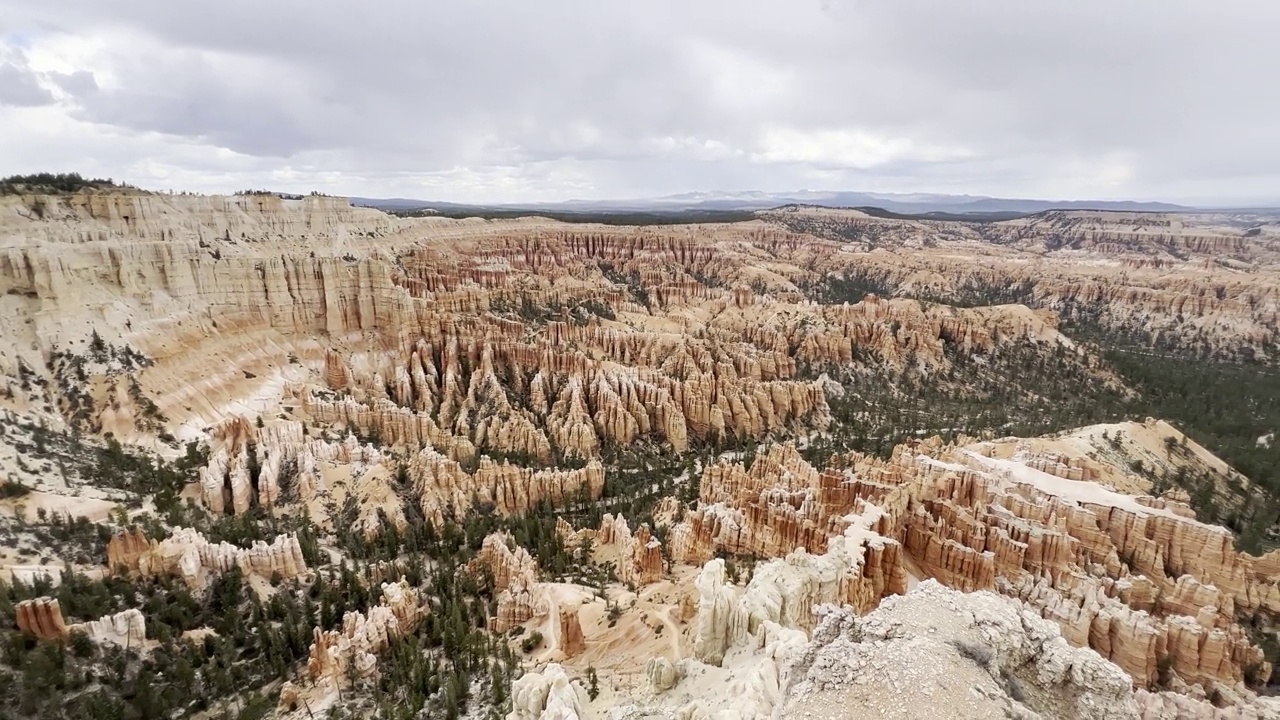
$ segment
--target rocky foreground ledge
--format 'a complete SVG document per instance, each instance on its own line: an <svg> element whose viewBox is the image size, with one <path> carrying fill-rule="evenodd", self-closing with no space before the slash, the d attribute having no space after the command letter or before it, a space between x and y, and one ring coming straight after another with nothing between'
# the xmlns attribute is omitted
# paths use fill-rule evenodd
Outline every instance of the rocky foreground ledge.
<svg viewBox="0 0 1280 720"><path fill-rule="evenodd" d="M927 579L905 595L886 598L874 611L859 617L848 607L818 607L819 623L808 643L768 622L755 632L754 671L738 674L748 679L742 688L713 687L705 681L707 667L695 660L682 660L677 668L653 668L654 695L614 707L604 715L612 720L675 718L682 720L753 720L763 718L812 718L816 720L852 720L856 718L1019 719L1079 718L1086 720L1169 720L1189 718L1256 720L1280 717L1280 704L1265 698L1223 709L1195 696L1134 690L1128 674L1090 649L1070 647L1055 625L1014 600L986 591L962 593ZM556 664L517 680L514 688L515 707L508 720L573 720L593 718L585 691ZM676 708L666 702L674 693L658 690L671 673L696 699Z"/></svg>

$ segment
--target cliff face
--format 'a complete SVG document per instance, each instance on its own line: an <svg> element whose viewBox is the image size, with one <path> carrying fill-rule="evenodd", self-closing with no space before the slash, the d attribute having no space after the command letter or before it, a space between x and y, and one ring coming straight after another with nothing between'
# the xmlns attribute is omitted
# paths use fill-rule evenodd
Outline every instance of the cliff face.
<svg viewBox="0 0 1280 720"><path fill-rule="evenodd" d="M60 195L19 195L0 198L0 238L8 239L19 233L25 238L36 232L41 241L86 243L101 240L125 239L162 242L231 239L257 240L264 237L343 239L355 234L391 231L399 221L379 211L351 206L344 197L312 196L299 199L283 199L275 195L227 196L181 195L127 192Z"/></svg>
<svg viewBox="0 0 1280 720"><path fill-rule="evenodd" d="M129 374L139 383L139 394L157 404L152 417L167 417L166 429L188 434L228 416L228 408L257 393L269 374L301 370L284 366L285 356L312 337L355 331L398 320L390 280L365 257L370 244L393 233L398 222L379 212L353 208L335 197L285 201L273 197L227 198L117 193L33 198L0 198L0 323L7 346L0 358L0 372L14 375L20 363L42 374L54 351L86 358L92 331L105 341L112 352L133 353L147 361ZM90 413L105 426L134 398L98 398ZM110 428L123 440L153 436L159 431L118 425ZM92 385L100 380L92 375L76 382Z"/></svg>
<svg viewBox="0 0 1280 720"><path fill-rule="evenodd" d="M239 415L250 417L295 400L308 418L392 443L427 445L461 463L485 453L534 458L545 465L562 458L593 459L603 445L653 440L683 452L693 443L766 436L824 427L830 418L820 384L797 377L865 355L890 365L950 366L946 352L985 353L1005 344L1056 339L1053 318L1012 307L960 309L872 299L848 307L808 304L796 287L815 278L810 264L833 253L835 245L754 223L686 228L601 228L536 221L507 222L401 221L327 197L285 202L273 197L221 198L109 195L49 199L42 220L11 197L0 213L0 283L16 355L0 356L4 371L16 375L18 356L38 371L55 351L82 356L90 332L147 360L130 374L165 425L184 438ZM118 404L99 397L90 414L126 439L150 438L156 431L130 427Z"/></svg>
<svg viewBox="0 0 1280 720"><path fill-rule="evenodd" d="M335 197L283 202L277 198L231 198L147 195L94 195L44 198L51 208L42 222L23 221L18 211L23 201L9 196L0 201L0 280L6 292L32 302L42 325L36 330L49 345L65 344L77 318L99 322L105 337L132 333L125 321L151 326L131 331L137 340L164 328L182 335L177 325L184 320L197 326L191 330L212 330L211 322L274 327L293 332L338 332L390 317L378 303L388 297L389 286L379 289L371 263L342 259L395 228L396 221L380 212L353 208ZM308 245L315 251L298 252Z"/></svg>

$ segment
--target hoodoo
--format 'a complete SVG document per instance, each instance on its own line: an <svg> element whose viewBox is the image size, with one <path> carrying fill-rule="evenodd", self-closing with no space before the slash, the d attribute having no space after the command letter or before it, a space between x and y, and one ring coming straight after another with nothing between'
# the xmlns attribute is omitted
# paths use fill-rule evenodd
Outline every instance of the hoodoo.
<svg viewBox="0 0 1280 720"><path fill-rule="evenodd" d="M442 714L523 719L849 717L1273 718L1280 714L1270 695L1280 597L1276 486L1266 464L1273 434L1280 242L1271 225L1245 236L1236 217L1068 211L974 223L808 207L775 208L736 222L635 226L529 218L493 220L397 217L327 197L166 195L97 185L77 192L0 195L0 488L12 657L0 658L0 675L27 695L50 657L95 687L56 696L83 717L93 708L256 708L280 718ZM0 699L0 716L43 717L19 701Z"/></svg>

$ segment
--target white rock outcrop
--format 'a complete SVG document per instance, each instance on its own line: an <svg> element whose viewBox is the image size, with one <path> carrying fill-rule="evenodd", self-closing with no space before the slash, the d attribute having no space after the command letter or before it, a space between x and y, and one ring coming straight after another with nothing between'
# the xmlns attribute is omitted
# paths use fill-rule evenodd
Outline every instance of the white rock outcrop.
<svg viewBox="0 0 1280 720"><path fill-rule="evenodd" d="M679 681L679 672L676 666L664 657L653 657L647 662L645 670L647 679L650 686L654 691L660 693L671 689Z"/></svg>
<svg viewBox="0 0 1280 720"><path fill-rule="evenodd" d="M1130 678L1117 666L1088 649L1070 647L1053 622L1043 619L1019 603L989 592L959 593L929 579L906 595L888 598L873 613L859 618L847 609L824 606L821 621L801 661L791 671L799 680L789 692L784 711L797 716L831 706L860 706L873 717L1004 718L1065 717L1102 720L1140 717Z"/></svg>
<svg viewBox="0 0 1280 720"><path fill-rule="evenodd" d="M146 629L144 614L137 609L129 609L112 615L104 616L97 620L70 626L70 631L81 630L97 643L111 643L124 647L136 649L141 648L146 642Z"/></svg>
<svg viewBox="0 0 1280 720"><path fill-rule="evenodd" d="M694 657L705 663L719 666L727 650L743 644L749 636L758 637L763 624L773 623L783 628L811 629L815 623L814 608L823 604L839 605L860 601L856 590L863 575L868 548L879 549L898 545L869 529L880 518L879 510L867 507L865 513L845 516L846 526L844 533L830 537L825 554L814 555L799 547L785 557L758 564L744 590L728 582L725 564L720 558L708 561L695 581L698 595Z"/></svg>
<svg viewBox="0 0 1280 720"><path fill-rule="evenodd" d="M737 590L728 580L723 559L716 558L708 562L695 581L698 597L694 650L694 655L700 662L719 666L727 649L742 642L747 632L747 610L739 601Z"/></svg>
<svg viewBox="0 0 1280 720"><path fill-rule="evenodd" d="M507 720L582 720L588 700L584 689L570 680L563 667L557 664L550 664L540 672L526 674L514 682L512 688L512 712L508 714Z"/></svg>

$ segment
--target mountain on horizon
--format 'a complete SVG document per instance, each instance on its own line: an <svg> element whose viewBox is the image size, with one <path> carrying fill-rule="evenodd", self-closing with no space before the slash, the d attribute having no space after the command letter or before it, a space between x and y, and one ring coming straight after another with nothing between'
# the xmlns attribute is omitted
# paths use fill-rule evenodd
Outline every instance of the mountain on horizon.
<svg viewBox="0 0 1280 720"><path fill-rule="evenodd" d="M801 190L789 192L741 191L737 192L697 191L652 198L597 200L569 200L560 202L475 204L401 198L349 198L353 204L388 210L434 209L444 211L480 208L567 212L605 212L738 211L762 210L790 204L802 204L832 207L878 207L887 211L906 214L945 213L952 214L1033 213L1056 209L1077 209L1158 212L1190 212L1201 208L1162 202L1085 200L1062 201L1001 198L983 196L922 193L885 193Z"/></svg>

